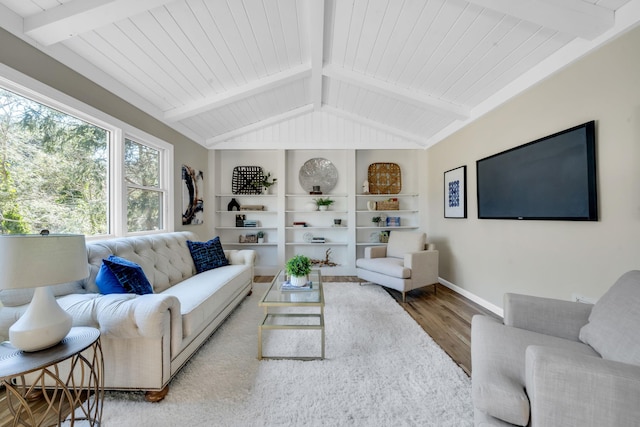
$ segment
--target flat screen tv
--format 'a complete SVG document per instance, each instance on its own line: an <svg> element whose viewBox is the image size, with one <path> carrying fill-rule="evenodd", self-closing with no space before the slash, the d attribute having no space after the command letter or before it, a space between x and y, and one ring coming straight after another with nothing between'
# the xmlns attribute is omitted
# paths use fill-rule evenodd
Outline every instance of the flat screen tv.
<svg viewBox="0 0 640 427"><path fill-rule="evenodd" d="M477 161L477 183L478 219L563 220L598 221L597 204L595 134L595 121L580 125Z"/></svg>

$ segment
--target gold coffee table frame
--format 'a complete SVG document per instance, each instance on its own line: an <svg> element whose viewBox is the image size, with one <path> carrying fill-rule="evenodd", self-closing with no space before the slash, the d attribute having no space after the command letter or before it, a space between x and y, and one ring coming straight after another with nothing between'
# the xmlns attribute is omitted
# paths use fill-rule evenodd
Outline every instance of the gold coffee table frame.
<svg viewBox="0 0 640 427"><path fill-rule="evenodd" d="M276 276L258 305L264 308L265 315L258 329L258 359L285 359L308 360L324 359L325 353L324 296L320 270L312 270L309 277L313 285L312 290L282 290L281 285L286 279L284 270L282 270ZM321 357L270 356L263 356L263 339L262 335L264 330L319 330L321 334ZM288 321L281 324L270 323L277 318L285 319L302 318L317 319L317 324L294 324ZM319 307L319 313L296 313L296 307ZM295 308L284 313L270 312L270 308Z"/></svg>

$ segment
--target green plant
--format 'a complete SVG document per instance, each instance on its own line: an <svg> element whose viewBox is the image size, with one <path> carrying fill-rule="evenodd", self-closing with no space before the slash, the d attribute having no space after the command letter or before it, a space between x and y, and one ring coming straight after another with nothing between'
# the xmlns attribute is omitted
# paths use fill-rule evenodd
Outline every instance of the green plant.
<svg viewBox="0 0 640 427"><path fill-rule="evenodd" d="M316 202L317 206L329 206L334 203L334 200L333 200L329 198L317 198L313 200Z"/></svg>
<svg viewBox="0 0 640 427"><path fill-rule="evenodd" d="M299 277L308 275L311 270L311 259L303 255L295 255L286 262L285 267L287 273L291 276Z"/></svg>
<svg viewBox="0 0 640 427"><path fill-rule="evenodd" d="M262 231L258 231L256 235L257 235L257 238L264 238L264 232Z"/></svg>
<svg viewBox="0 0 640 427"><path fill-rule="evenodd" d="M376 216L372 218L372 222L377 224L381 221L381 217L380 216Z"/></svg>
<svg viewBox="0 0 640 427"><path fill-rule="evenodd" d="M256 180L251 183L255 187L263 187L268 189L269 188L277 182L277 178L272 178L271 180L271 173L269 172L268 171L267 175L263 175L261 180Z"/></svg>

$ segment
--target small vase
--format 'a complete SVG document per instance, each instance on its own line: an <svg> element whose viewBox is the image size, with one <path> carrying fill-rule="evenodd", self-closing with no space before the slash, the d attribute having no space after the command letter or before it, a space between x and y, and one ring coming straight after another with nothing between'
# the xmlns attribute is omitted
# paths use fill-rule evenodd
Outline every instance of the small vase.
<svg viewBox="0 0 640 427"><path fill-rule="evenodd" d="M317 208L321 211L327 211L328 209L328 205L321 205Z"/></svg>
<svg viewBox="0 0 640 427"><path fill-rule="evenodd" d="M291 276L289 280L292 286L302 287L303 286L306 284L306 276Z"/></svg>

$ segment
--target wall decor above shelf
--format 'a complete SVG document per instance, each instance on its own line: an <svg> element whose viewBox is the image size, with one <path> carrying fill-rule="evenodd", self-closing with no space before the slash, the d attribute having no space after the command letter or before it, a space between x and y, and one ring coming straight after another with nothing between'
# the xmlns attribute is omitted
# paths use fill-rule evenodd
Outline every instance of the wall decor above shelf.
<svg viewBox="0 0 640 427"><path fill-rule="evenodd" d="M371 163L368 168L368 186L370 194L399 194L402 188L401 177L401 170L399 165L395 163L378 162L380 163Z"/></svg>

